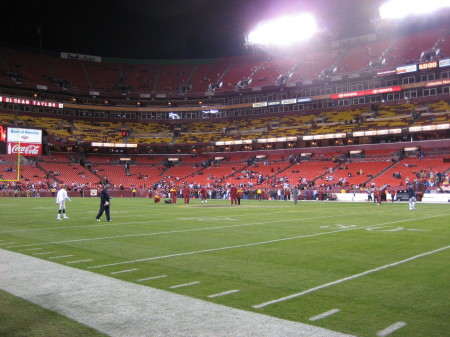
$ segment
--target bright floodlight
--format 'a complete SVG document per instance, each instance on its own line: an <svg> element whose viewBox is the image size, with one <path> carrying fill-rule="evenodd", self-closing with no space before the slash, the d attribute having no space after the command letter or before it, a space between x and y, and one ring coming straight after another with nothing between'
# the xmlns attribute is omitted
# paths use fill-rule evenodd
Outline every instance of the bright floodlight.
<svg viewBox="0 0 450 337"><path fill-rule="evenodd" d="M258 24L257 28L248 34L247 39L247 44L273 45L284 46L294 44L307 39L317 32L317 25L314 16L308 13L303 13L293 16L285 16Z"/></svg>
<svg viewBox="0 0 450 337"><path fill-rule="evenodd" d="M379 9L380 15L382 19L396 19L403 18L410 15L415 14L426 14L434 12L442 8L446 7L450 7L450 0L429 0L425 1L421 0L411 0L407 1L403 0L392 0L382 5Z"/></svg>

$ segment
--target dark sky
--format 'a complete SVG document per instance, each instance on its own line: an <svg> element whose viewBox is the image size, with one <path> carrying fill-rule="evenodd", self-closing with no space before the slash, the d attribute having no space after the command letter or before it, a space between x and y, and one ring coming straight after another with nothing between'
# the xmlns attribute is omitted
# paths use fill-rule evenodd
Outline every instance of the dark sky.
<svg viewBox="0 0 450 337"><path fill-rule="evenodd" d="M244 46L244 36L259 20L303 10L312 11L317 17L321 27L330 31L353 35L357 32L361 34L370 30L370 17L374 16L379 0L160 0L37 0L33 1L17 0L2 0L1 34L0 41L7 44L40 47L38 28L41 27L42 48L47 50L73 52L92 55L115 57L152 59L161 58L165 59L204 58L239 55L246 53Z"/></svg>

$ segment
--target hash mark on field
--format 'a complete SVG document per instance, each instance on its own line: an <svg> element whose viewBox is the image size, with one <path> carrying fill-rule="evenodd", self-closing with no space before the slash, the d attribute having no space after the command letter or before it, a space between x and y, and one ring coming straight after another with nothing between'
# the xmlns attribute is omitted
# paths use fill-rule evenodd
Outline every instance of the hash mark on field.
<svg viewBox="0 0 450 337"><path fill-rule="evenodd" d="M333 309L331 310L330 310L321 314L314 316L308 319L311 321L314 321L319 320L326 317L330 316L340 311L339 309Z"/></svg>
<svg viewBox="0 0 450 337"><path fill-rule="evenodd" d="M49 259L56 259L68 257L72 257L74 255L62 255L64 256L59 256L49 257Z"/></svg>
<svg viewBox="0 0 450 337"><path fill-rule="evenodd" d="M73 261L65 262L68 264L72 264L86 262L92 261L92 259L87 259L83 260Z"/></svg>
<svg viewBox="0 0 450 337"><path fill-rule="evenodd" d="M378 332L377 335L377 336L382 337L388 336L389 335L395 331L405 326L407 324L404 322L398 322L396 323L395 323L385 329Z"/></svg>
<svg viewBox="0 0 450 337"><path fill-rule="evenodd" d="M34 253L31 255L44 255L56 253L54 251L52 252L44 252Z"/></svg>
<svg viewBox="0 0 450 337"><path fill-rule="evenodd" d="M156 279L163 278L167 277L167 275L158 275L160 276L156 276L142 279L138 279L137 282L141 282L143 281Z"/></svg>
<svg viewBox="0 0 450 337"><path fill-rule="evenodd" d="M208 296L208 298L211 298L223 296L234 293L241 291L239 290L231 290L227 291L211 295Z"/></svg>
<svg viewBox="0 0 450 337"><path fill-rule="evenodd" d="M110 274L114 275L115 274L125 273L134 271L138 270L138 268L134 268L132 269L124 270L112 272Z"/></svg>
<svg viewBox="0 0 450 337"><path fill-rule="evenodd" d="M199 281L195 281L193 282L182 284L176 285L169 287L172 289L183 287L199 284L201 282Z"/></svg>
<svg viewBox="0 0 450 337"><path fill-rule="evenodd" d="M264 307L273 304L288 300L302 296L330 286L342 283L353 279L386 269L392 267L429 255L445 250L450 248L450 246L446 246L438 249L411 257L404 260L399 261L370 270L341 279L306 290L302 292L290 295L277 299L256 305L252 307L256 309Z"/></svg>
<svg viewBox="0 0 450 337"><path fill-rule="evenodd" d="M28 248L30 249L25 249L19 251L31 251L36 250L40 250L43 248Z"/></svg>

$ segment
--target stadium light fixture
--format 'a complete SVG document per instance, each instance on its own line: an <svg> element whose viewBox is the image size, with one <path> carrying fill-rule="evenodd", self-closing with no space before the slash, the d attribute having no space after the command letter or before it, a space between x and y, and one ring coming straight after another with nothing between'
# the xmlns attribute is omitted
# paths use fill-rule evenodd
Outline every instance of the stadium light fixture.
<svg viewBox="0 0 450 337"><path fill-rule="evenodd" d="M405 17L410 15L427 14L435 12L440 9L447 7L450 7L450 0L429 0L425 2L422 0L411 0L407 1L401 0L392 0L387 2L380 6L379 11L381 19L401 19Z"/></svg>
<svg viewBox="0 0 450 337"><path fill-rule="evenodd" d="M248 45L286 46L289 46L311 38L318 31L315 17L309 13L300 13L300 14L289 16L285 16L259 23L255 29L248 34L246 41Z"/></svg>

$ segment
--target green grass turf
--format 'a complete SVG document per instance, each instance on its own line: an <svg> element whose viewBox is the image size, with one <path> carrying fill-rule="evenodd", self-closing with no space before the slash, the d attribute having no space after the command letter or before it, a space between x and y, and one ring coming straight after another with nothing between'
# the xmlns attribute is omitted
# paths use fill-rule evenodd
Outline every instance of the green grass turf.
<svg viewBox="0 0 450 337"><path fill-rule="evenodd" d="M15 337L21 337L25 336L30 337L78 337L82 336L87 337L101 337L105 335L97 331L49 310L40 307L36 305L0 290L0 336Z"/></svg>
<svg viewBox="0 0 450 337"><path fill-rule="evenodd" d="M416 211L410 211L405 203L385 203L380 206L369 203L302 202L298 206L282 201L243 201L241 206L229 207L229 201L210 200L206 206L194 199L190 205L154 204L150 199L114 198L111 211L112 223L94 221L99 202L97 198L74 198L67 206L69 220L56 221L57 208L53 198L1 198L0 248L22 253L121 279L233 307L318 326L363 337L371 336L397 322L405 322L406 326L394 332L392 336L416 337L449 336L450 309L449 266L450 249L449 206L445 204L417 204ZM254 306L408 259L441 248L445 249L351 279L290 299L258 308ZM340 309L335 315L312 322L309 318L332 309ZM231 290L240 290L229 295L211 298L207 296ZM191 282L200 282L189 286L174 288L170 287ZM93 259L88 262L72 264L66 262ZM162 275L166 276L139 282L138 280ZM137 270L116 274L110 273L131 269ZM65 254L73 257L51 259Z"/></svg>

